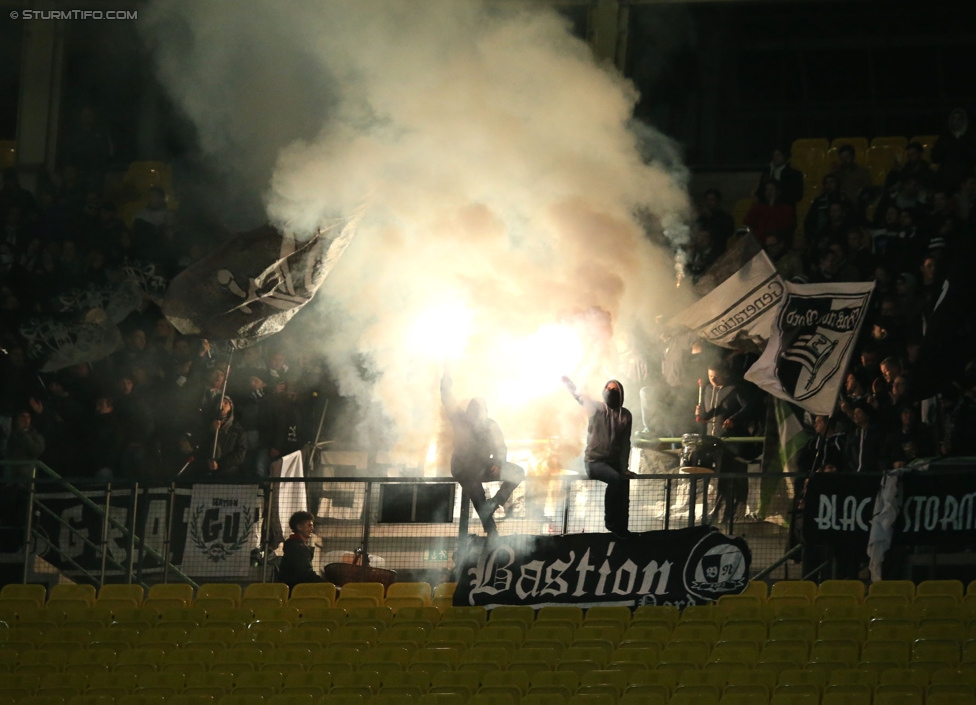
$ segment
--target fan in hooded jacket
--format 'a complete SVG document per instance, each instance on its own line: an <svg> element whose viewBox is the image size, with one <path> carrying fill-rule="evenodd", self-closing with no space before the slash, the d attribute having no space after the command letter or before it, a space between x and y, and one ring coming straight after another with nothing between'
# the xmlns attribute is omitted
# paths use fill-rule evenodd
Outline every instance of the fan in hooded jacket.
<svg viewBox="0 0 976 705"><path fill-rule="evenodd" d="M563 381L573 396L588 413L587 445L584 454L584 463L588 478L606 483L605 500L605 528L618 538L627 538L631 536L628 529L629 519L629 479L636 475L628 470L631 445L632 416L630 411L623 407L624 397L624 387L616 380L609 380L604 387L602 402L594 400L579 392L573 382L567 377L563 377Z"/></svg>
<svg viewBox="0 0 976 705"><path fill-rule="evenodd" d="M524 468L507 461L507 449L501 429L495 421L487 417L487 405L483 399L471 399L463 411L453 395L453 379L446 373L441 379L441 396L445 411L453 429L453 451L451 459L451 473L475 507L486 533L490 538L498 534L493 514L507 502L516 488L525 478ZM488 498L481 483L500 480L502 485L492 498Z"/></svg>

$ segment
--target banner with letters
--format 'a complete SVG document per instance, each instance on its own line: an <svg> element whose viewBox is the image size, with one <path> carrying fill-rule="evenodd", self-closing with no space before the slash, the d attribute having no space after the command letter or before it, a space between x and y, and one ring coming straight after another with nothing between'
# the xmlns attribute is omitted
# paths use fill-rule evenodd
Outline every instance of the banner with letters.
<svg viewBox="0 0 976 705"><path fill-rule="evenodd" d="M895 540L900 543L951 544L971 546L976 539L976 479L972 472L972 462L961 472L935 473L920 471L906 473L901 477L902 489L902 500L898 518L895 523Z"/></svg>
<svg viewBox="0 0 976 705"><path fill-rule="evenodd" d="M712 291L669 321L669 327L682 326L693 330L700 337L716 345L730 347L745 340L758 344L769 338L771 326L777 310L785 292L785 284L766 254L760 251L734 274L716 287Z"/></svg>
<svg viewBox="0 0 976 705"><path fill-rule="evenodd" d="M257 485L217 485L198 484L194 486L188 514L186 537L181 571L192 577L246 577L250 566L250 552L260 545L261 522L260 517L263 504L263 494Z"/></svg>
<svg viewBox="0 0 976 705"><path fill-rule="evenodd" d="M768 343L762 355L745 375L745 379L778 398L794 403L812 414L829 416L833 413L842 380L866 315L869 299L875 283L785 284L786 292L775 316Z"/></svg>
<svg viewBox="0 0 976 705"><path fill-rule="evenodd" d="M41 492L35 496L36 507L34 529L36 536L34 543L36 554L72 580L87 582L86 571L98 578L102 561L101 541L105 522L102 514L70 492ZM140 492L136 506L136 534L145 540L145 545L161 555L165 552L165 528L168 515L169 488L154 488ZM112 578L126 575L130 559L130 541L118 526L109 524L107 540L106 577ZM190 503L190 489L176 489L174 495L174 519L170 541L171 562L176 565L181 564L187 527L183 518ZM128 530L132 528L132 489L114 489L111 494L109 516ZM141 548L136 542L133 568L145 574L162 574L163 568L160 561ZM105 492L101 490L82 493L100 508L104 510Z"/></svg>
<svg viewBox="0 0 976 705"><path fill-rule="evenodd" d="M815 473L808 482L804 496L803 525L803 540L810 545L843 546L862 553L866 553L879 485L879 476L842 473Z"/></svg>
<svg viewBox="0 0 976 705"><path fill-rule="evenodd" d="M713 602L723 594L739 594L748 584L751 553L744 539L724 535L714 527L703 526L667 531L645 532L621 541L610 534L578 534L558 536L503 535L488 543L472 539L468 551L460 560L458 584L454 594L454 604L491 606L517 604L572 604L576 605L613 604L636 606L647 604L683 606Z"/></svg>

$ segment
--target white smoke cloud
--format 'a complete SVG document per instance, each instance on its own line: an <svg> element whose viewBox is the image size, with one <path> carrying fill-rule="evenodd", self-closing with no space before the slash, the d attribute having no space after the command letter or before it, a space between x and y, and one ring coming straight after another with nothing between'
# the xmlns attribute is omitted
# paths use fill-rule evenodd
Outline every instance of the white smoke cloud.
<svg viewBox="0 0 976 705"><path fill-rule="evenodd" d="M263 196L270 221L304 234L367 203L359 233L319 294L319 311L328 316L328 331L302 332L302 339L327 351L344 393L380 402L405 447L423 447L439 415L437 384L444 360L450 360L459 396L482 396L510 436L581 436L580 411L557 382L565 373L596 390L614 369L614 342L594 306L611 314L613 335L648 327L675 299L673 256L649 238L686 220L688 209L682 172L648 160L641 152L661 137L643 130L639 139L628 125L637 96L631 84L594 60L588 47L569 33L566 23L554 10L491 5L469 0L342 0L314 4L266 0L234 5L186 0L158 0L147 25L163 81L198 128L201 146ZM375 385L364 382L352 361L356 352L367 354L381 377ZM630 407L639 408L637 389L629 389Z"/></svg>

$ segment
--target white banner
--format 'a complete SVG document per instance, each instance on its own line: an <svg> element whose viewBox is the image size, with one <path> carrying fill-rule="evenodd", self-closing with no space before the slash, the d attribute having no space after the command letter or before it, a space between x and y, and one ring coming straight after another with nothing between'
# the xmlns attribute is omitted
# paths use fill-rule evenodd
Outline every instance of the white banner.
<svg viewBox="0 0 976 705"><path fill-rule="evenodd" d="M192 577L218 577L225 578L246 577L249 569L251 551L259 546L261 525L260 518L263 496L257 485L213 485L199 484L194 486L187 519L187 535L183 556L182 571Z"/></svg>
<svg viewBox="0 0 976 705"><path fill-rule="evenodd" d="M844 374L866 314L870 294L875 285L871 283L784 284L786 293L777 311L767 347L761 356L744 377L774 396L796 404L815 415L829 415L833 412Z"/></svg>
<svg viewBox="0 0 976 705"><path fill-rule="evenodd" d="M731 347L735 341L746 339L758 344L768 339L775 312L784 294L784 282L765 253L760 252L734 274L697 302L670 320L669 326L682 326L692 329L700 337L720 346Z"/></svg>
<svg viewBox="0 0 976 705"><path fill-rule="evenodd" d="M283 482L278 485L278 513L283 537L289 537L292 532L288 523L292 513L299 511L307 511L307 502L306 485L302 482ZM281 465L280 478L304 478L302 456L300 451L296 451L280 459Z"/></svg>

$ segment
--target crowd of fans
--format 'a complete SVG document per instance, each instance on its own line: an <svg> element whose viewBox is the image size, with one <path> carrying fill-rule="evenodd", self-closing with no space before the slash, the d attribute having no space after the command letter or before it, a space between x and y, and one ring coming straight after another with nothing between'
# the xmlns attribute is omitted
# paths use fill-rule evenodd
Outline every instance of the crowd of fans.
<svg viewBox="0 0 976 705"><path fill-rule="evenodd" d="M0 457L12 460L41 460L67 478L170 479L182 470L187 477L265 477L273 460L300 448L313 438L319 414L315 398L328 373L321 361L274 340L240 351L229 376L226 359L205 339L180 335L149 300L121 323L125 345L109 357L41 374L17 332L27 318L58 313L54 303L66 290L117 283L125 262L153 262L169 278L204 256L207 242L187 235L161 188L153 188L129 227L105 192L104 179L110 140L89 115L65 151L68 156L57 180L42 180L35 194L21 187L15 169L5 169L0 194L0 312ZM976 142L964 112L954 111L928 162L920 144L908 144L905 161L892 170L880 188L856 161L854 149L840 149L837 167L823 178L820 194L811 203L798 238L797 205L804 198L804 175L790 165L788 152L777 148L757 184L755 205L744 218L749 230L739 230L714 189L705 194L689 257L689 271L700 276L737 237L756 237L782 276L796 282L876 281L871 318L848 373L837 414L810 422L816 437L806 462L810 469L879 470L926 456L976 454L976 357L950 387L921 400L914 387L925 322L940 299L947 265L976 234ZM712 389L698 413L714 435L752 436L762 431L766 397L740 379L754 356L734 352L720 361L712 358L707 378Z"/></svg>
<svg viewBox="0 0 976 705"><path fill-rule="evenodd" d="M66 478L150 480L174 478L182 470L187 479L267 476L273 460L301 448L313 438L318 419L316 396L324 377L321 363L275 340L237 352L228 376L229 349L221 353L205 339L180 335L149 299L120 323L125 345L110 356L42 374L17 330L27 319L59 315L56 301L68 290L114 284L122 279L122 264L134 261L154 262L166 277L173 276L205 254L200 241L185 237L162 188L150 189L147 206L138 212L129 228L101 189L102 149L67 149L74 161L62 167L59 187L42 184L36 196L20 186L15 169L4 170L0 214L4 227L0 246L0 459L40 460ZM6 467L6 479L27 473L26 467Z"/></svg>
<svg viewBox="0 0 976 705"><path fill-rule="evenodd" d="M870 172L855 161L855 149L841 146L834 169L823 176L821 189L801 223L797 223L797 205L803 199L804 175L790 166L787 152L777 149L758 183L755 203L744 217L745 228L735 232L732 217L720 209L721 196L714 190L706 193L689 257L693 276L700 276L737 238L755 237L783 278L797 283L876 282L869 315L846 377L836 411L830 417L807 418L813 438L801 462L803 471L877 471L904 465L920 457L976 455L976 340L973 336L976 306L970 299L956 315L955 355L962 353L965 363L934 387L930 381L941 376L930 368L944 363L938 358L920 358L934 312L949 290L943 285L953 264L959 292L959 263L972 258L976 229L976 137L963 110L955 110L931 151L931 164L923 158L924 148L918 143L908 143L904 162L891 169L882 185L873 185ZM714 435L740 435L760 429L764 406L761 393L733 373L735 391L729 396L736 434L718 427ZM740 352L726 355L725 374L729 374L728 362L744 371L755 357Z"/></svg>

